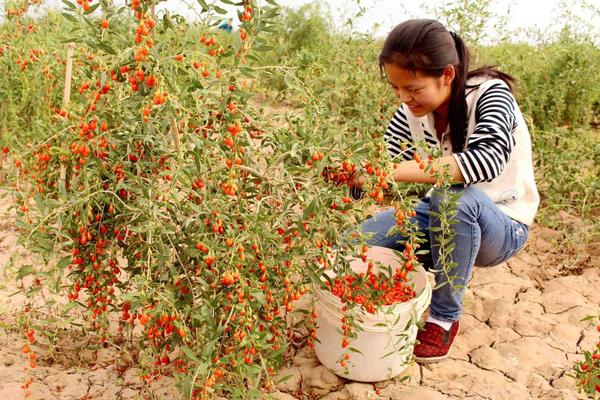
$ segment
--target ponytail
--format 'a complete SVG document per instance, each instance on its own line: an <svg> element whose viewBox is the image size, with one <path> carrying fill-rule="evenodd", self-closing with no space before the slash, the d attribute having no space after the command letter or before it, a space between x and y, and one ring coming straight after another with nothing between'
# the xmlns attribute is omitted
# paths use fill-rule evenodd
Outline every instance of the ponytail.
<svg viewBox="0 0 600 400"><path fill-rule="evenodd" d="M494 79L498 79L502 80L506 83L510 90L514 94L515 89L516 79L509 74L501 71L497 69L497 65L485 65L474 70L469 72L468 77L469 78L480 76L486 76L490 77Z"/></svg>
<svg viewBox="0 0 600 400"><path fill-rule="evenodd" d="M466 137L466 129L468 117L466 97L465 95L466 87L466 82L469 77L469 52L462 38L454 32L450 32L454 42L459 61L455 68L455 77L452 83L449 105L448 117L452 146L454 152L461 152L464 148Z"/></svg>

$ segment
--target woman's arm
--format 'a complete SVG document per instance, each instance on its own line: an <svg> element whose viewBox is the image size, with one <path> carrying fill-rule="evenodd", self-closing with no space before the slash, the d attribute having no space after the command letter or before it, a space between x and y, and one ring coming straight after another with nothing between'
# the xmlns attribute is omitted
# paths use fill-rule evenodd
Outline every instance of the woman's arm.
<svg viewBox="0 0 600 400"><path fill-rule="evenodd" d="M393 179L396 182L427 183L436 183L437 179L428 172L420 168L420 164L413 160L391 164L388 173ZM446 165L449 169L449 171L452 181L457 183L465 181L454 156L444 156L439 159L440 166Z"/></svg>
<svg viewBox="0 0 600 400"><path fill-rule="evenodd" d="M395 182L424 183L429 183L434 184L437 182L436 178L429 173L420 168L420 164L413 160L407 161L391 162L387 168L388 174ZM460 183L464 183L464 178L459 168L454 156L444 156L439 159L439 166L447 165L450 175L453 182ZM367 179L366 175L357 174L352 182L348 182L350 186L360 189L363 187Z"/></svg>

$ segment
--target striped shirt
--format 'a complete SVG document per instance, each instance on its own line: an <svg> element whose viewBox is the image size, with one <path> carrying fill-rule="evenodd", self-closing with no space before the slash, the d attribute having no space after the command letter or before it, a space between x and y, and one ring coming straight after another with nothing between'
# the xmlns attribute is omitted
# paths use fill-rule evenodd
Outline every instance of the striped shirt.
<svg viewBox="0 0 600 400"><path fill-rule="evenodd" d="M515 143L513 134L517 126L515 109L516 102L507 85L499 83L495 83L486 90L479 98L476 105L475 114L476 127L466 142L463 151L454 153L464 178L465 186L476 183L489 182L499 176L510 159ZM389 155L393 158L408 160L412 159L415 151L411 146L415 139L411 134L405 109L401 106L396 112L389 124L384 136ZM440 144L434 132L423 125L424 138L428 145L435 147ZM402 151L402 142L408 143L407 150Z"/></svg>

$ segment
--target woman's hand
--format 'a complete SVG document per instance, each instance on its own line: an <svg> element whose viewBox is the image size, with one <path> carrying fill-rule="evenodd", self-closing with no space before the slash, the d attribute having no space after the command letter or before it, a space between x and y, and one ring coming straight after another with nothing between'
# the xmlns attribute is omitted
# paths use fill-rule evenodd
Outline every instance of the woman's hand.
<svg viewBox="0 0 600 400"><path fill-rule="evenodd" d="M349 171L343 168L336 168L327 166L323 169L322 174L323 178L328 182L333 182L337 186L347 185L349 187L353 188L362 189L367 181L367 176L365 172L361 170L355 169L353 171Z"/></svg>
<svg viewBox="0 0 600 400"><path fill-rule="evenodd" d="M341 168L336 168L327 166L323 169L322 174L323 178L328 182L333 182L336 186L340 186L345 185L352 186L351 182L353 182L355 177L356 171L348 172Z"/></svg>
<svg viewBox="0 0 600 400"><path fill-rule="evenodd" d="M353 187L360 189L362 189L365 184L367 179L366 175L362 174L357 171L355 171L348 181L348 186Z"/></svg>

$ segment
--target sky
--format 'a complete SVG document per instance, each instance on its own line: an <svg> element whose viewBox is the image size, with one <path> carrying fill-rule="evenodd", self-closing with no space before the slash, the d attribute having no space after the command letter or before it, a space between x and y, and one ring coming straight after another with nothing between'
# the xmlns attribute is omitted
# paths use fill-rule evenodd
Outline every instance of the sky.
<svg viewBox="0 0 600 400"><path fill-rule="evenodd" d="M551 21L555 11L561 0L491 0L491 9L499 13L510 12L510 25L514 27L547 26ZM365 28L374 21L379 21L390 27L406 17L419 16L427 16L427 10L421 5L430 6L435 6L454 3L448 0L396 1L374 0L363 1L359 2L370 10L361 22ZM280 3L296 7L308 2L304 0L282 0ZM336 8L335 4L346 3L342 1L337 1L325 0L324 2Z"/></svg>
<svg viewBox="0 0 600 400"><path fill-rule="evenodd" d="M451 4L452 0L339 0L319 0L330 10L335 26L342 27L347 18L354 15L358 9L357 4L365 8L365 15L359 18L353 18L355 30L372 33L383 38L396 24L408 18L423 17L435 17L428 9ZM490 9L498 15L507 17L507 27L513 37L518 38L521 31L529 29L550 30L558 29L561 24L560 1L571 6L581 0L491 0ZM600 34L600 16L586 9L572 7L572 11L590 23ZM175 10L185 14L187 10L183 0L169 0L162 4L164 8ZM278 0L280 5L297 8L304 4L311 2L311 0ZM583 0L592 4L600 10L600 0ZM235 12L232 7L230 16L235 17ZM380 26L373 28L376 23ZM194 0L189 1L195 4Z"/></svg>
<svg viewBox="0 0 600 400"><path fill-rule="evenodd" d="M353 30L372 33L377 36L383 37L398 23L409 18L424 17L431 18L435 16L430 12L431 8L452 4L454 0L320 0L330 11L333 25L341 30L344 26L344 21L353 16ZM492 11L499 16L505 16L511 40L525 40L526 35L521 31L533 29L555 31L562 26L560 15L560 3L569 4L575 14L591 25L594 32L600 37L600 15L573 5L585 1L593 5L600 11L600 0L491 0L490 6ZM166 9L188 17L193 17L195 13L189 10L189 5L197 6L197 0L168 0L160 3L159 9ZM296 8L313 0L278 0L279 5ZM237 22L235 7L224 5L230 16ZM354 17L358 9L357 3L365 9L364 15L358 18ZM61 4L60 0L47 0L47 3L59 8ZM118 4L124 0L113 0ZM215 0L206 0L209 4ZM488 32L493 37L495 33Z"/></svg>
<svg viewBox="0 0 600 400"><path fill-rule="evenodd" d="M381 30L387 32L396 24L407 18L416 17L432 17L422 5L435 6L452 3L452 1L444 0L401 1L369 0L363 0L359 3L367 9L366 15L359 19L358 23L362 31L371 30L374 23L378 22L382 24ZM510 6L513 15L510 23L515 27L531 26L535 24L547 25L551 20L553 8L558 5L559 0L492 0L492 9L504 14ZM345 3L357 3L352 1L342 1L322 0L330 6L333 15L338 15L343 12ZM304 0L281 0L280 3L293 7L297 7L310 1Z"/></svg>

